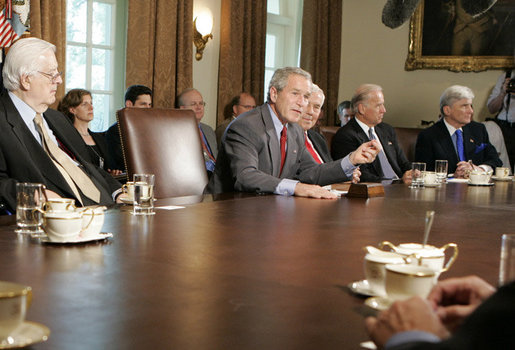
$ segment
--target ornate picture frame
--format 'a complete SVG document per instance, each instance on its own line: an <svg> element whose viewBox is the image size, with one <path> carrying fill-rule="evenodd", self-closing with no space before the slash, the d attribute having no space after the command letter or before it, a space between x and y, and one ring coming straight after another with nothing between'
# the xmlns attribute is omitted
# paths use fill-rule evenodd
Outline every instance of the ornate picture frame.
<svg viewBox="0 0 515 350"><path fill-rule="evenodd" d="M446 69L456 72L477 72L492 69L506 69L515 68L513 52L513 44L509 50L507 40L513 40L513 28L515 21L515 0L498 0L499 8L492 7L483 17L489 16L496 27L491 29L493 33L488 35L484 46L489 48L484 49L481 55L471 55L463 56L451 53L455 50L452 34L455 22L451 22L450 17L455 16L456 10L435 10L435 6L454 6L454 1L444 0L440 1L434 0L426 1L422 0L412 17L410 21L408 54L405 64L405 70L410 71L420 69ZM426 27L431 24L433 28L424 28L424 15L427 15L431 22L426 22ZM449 18L438 24L438 19L443 17L442 13ZM510 35L512 39L506 38L500 35ZM494 46L496 42L500 42L499 47ZM508 55L498 55L500 51ZM434 39L433 44L428 40ZM483 22L489 21L486 18ZM495 17L500 17L501 21Z"/></svg>

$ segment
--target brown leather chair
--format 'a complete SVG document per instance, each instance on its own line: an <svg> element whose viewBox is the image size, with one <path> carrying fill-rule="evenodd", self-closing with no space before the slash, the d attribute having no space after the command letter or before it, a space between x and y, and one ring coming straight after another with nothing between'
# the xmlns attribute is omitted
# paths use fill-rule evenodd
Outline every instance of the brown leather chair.
<svg viewBox="0 0 515 350"><path fill-rule="evenodd" d="M124 108L117 112L124 157L129 180L132 179L133 173L155 173L155 198L163 198L196 195L202 194L208 181L197 122L193 111L180 109L160 109Z"/></svg>
<svg viewBox="0 0 515 350"><path fill-rule="evenodd" d="M410 162L415 161L415 148L416 142L418 135L423 129L417 128L412 128L394 127L400 148L404 151L405 155Z"/></svg>

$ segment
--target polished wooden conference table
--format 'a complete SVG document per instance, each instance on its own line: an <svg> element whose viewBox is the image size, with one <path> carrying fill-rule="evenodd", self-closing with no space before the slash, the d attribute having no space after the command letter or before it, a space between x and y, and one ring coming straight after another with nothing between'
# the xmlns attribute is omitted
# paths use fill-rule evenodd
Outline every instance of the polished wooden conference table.
<svg viewBox="0 0 515 350"><path fill-rule="evenodd" d="M0 219L0 279L27 284L33 287L33 301L27 316L28 320L45 324L51 331L49 341L32 346L40 349L358 349L360 342L368 340L363 324L364 317L375 312L363 305L364 297L352 294L347 287L350 282L362 279L363 247L387 240L394 242L420 242L423 234L425 211L436 210L430 242L438 247L453 241L459 245L459 256L453 267L441 277L477 274L493 284L497 281L501 234L515 232L514 185L510 182L497 182L493 187L476 187L452 183L439 188L412 190L403 184L385 186L386 196L371 199L349 198L322 200L276 196L227 196L223 199L206 196L202 202L177 210L158 210L154 217L134 217L125 206L108 210L104 231L113 232L114 237L105 241L75 245L43 244L17 237L11 219ZM157 205L174 203L161 200Z"/></svg>

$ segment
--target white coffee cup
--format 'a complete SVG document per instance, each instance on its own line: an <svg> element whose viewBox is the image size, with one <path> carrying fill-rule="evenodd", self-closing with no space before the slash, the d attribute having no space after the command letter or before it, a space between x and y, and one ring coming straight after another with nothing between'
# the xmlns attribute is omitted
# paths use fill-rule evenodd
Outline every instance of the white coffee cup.
<svg viewBox="0 0 515 350"><path fill-rule="evenodd" d="M44 229L50 240L56 242L68 242L76 240L82 232L88 228L88 225L84 226L83 223L83 215L86 211L79 212L76 211L72 212L46 212L44 215ZM89 211L91 209L84 209ZM91 224L93 216L90 221Z"/></svg>
<svg viewBox="0 0 515 350"><path fill-rule="evenodd" d="M482 184L489 184L492 173L481 170L474 170L470 172L469 176L469 180L471 184L481 185Z"/></svg>
<svg viewBox="0 0 515 350"><path fill-rule="evenodd" d="M122 189L124 193L127 193L127 196L128 200L134 200L134 182L132 181L127 181L123 186L122 184Z"/></svg>
<svg viewBox="0 0 515 350"><path fill-rule="evenodd" d="M438 184L437 177L435 172L426 171L424 174L424 184L429 186L433 186Z"/></svg>
<svg viewBox="0 0 515 350"><path fill-rule="evenodd" d="M70 198L49 198L44 204L44 210L46 211L61 212L71 211L75 211L76 207L75 206L75 200Z"/></svg>
<svg viewBox="0 0 515 350"><path fill-rule="evenodd" d="M386 273L385 282L385 290L388 297L391 301L400 300L404 300L414 296L419 296L423 298L426 298L436 282L435 275L435 271L427 266L410 264L389 264L385 266Z"/></svg>
<svg viewBox="0 0 515 350"><path fill-rule="evenodd" d="M495 171L495 174L497 178L504 178L508 177L510 173L510 169L507 167L497 167Z"/></svg>
<svg viewBox="0 0 515 350"><path fill-rule="evenodd" d="M365 255L364 264L364 273L370 289L375 295L385 295L385 277L386 273L385 266L388 264L405 264L406 262L401 255L391 252L379 251L372 254L370 252Z"/></svg>
<svg viewBox="0 0 515 350"><path fill-rule="evenodd" d="M30 287L10 282L0 281L0 344L7 340L14 330L20 326L25 321L26 312L30 304L32 295Z"/></svg>
<svg viewBox="0 0 515 350"><path fill-rule="evenodd" d="M105 219L105 210L108 209L104 206L89 206L87 207L77 208L78 212L82 213L82 231L80 235L84 238L88 238L96 236L100 233Z"/></svg>
<svg viewBox="0 0 515 350"><path fill-rule="evenodd" d="M395 252L405 257L411 257L411 263L415 265L419 263L432 269L436 272L436 278L438 278L439 274L448 270L455 261L458 255L458 246L454 243L449 243L439 248L432 245L415 243L403 243L396 246L390 242L385 241L380 244L381 247L387 246ZM453 249L453 254L446 263L445 261L445 253L447 249Z"/></svg>

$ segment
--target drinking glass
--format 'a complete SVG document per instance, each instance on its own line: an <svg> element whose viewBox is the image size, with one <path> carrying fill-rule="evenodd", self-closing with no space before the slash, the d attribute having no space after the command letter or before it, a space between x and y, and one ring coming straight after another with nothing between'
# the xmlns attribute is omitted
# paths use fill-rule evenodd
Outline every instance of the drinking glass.
<svg viewBox="0 0 515 350"><path fill-rule="evenodd" d="M414 162L412 164L412 181L410 187L411 188L423 188L424 186L424 175L426 167L426 163Z"/></svg>
<svg viewBox="0 0 515 350"><path fill-rule="evenodd" d="M500 259L499 280L499 286L501 286L515 280L515 234L502 234L502 242Z"/></svg>
<svg viewBox="0 0 515 350"><path fill-rule="evenodd" d="M38 211L38 209L42 210L45 202L47 201L45 191L45 185L38 183L25 183L16 183L17 196L16 217L17 228L16 232L23 234L29 234L33 237L45 237L46 235L42 228L43 220L42 212Z"/></svg>
<svg viewBox="0 0 515 350"><path fill-rule="evenodd" d="M446 160L436 160L435 163L435 170L437 178L437 182L441 184L447 183L446 182L447 175L448 169L448 161Z"/></svg>
<svg viewBox="0 0 515 350"><path fill-rule="evenodd" d="M154 199L154 174L134 174L133 180L134 182L134 190L133 213L135 215L151 215L155 214L153 205Z"/></svg>

